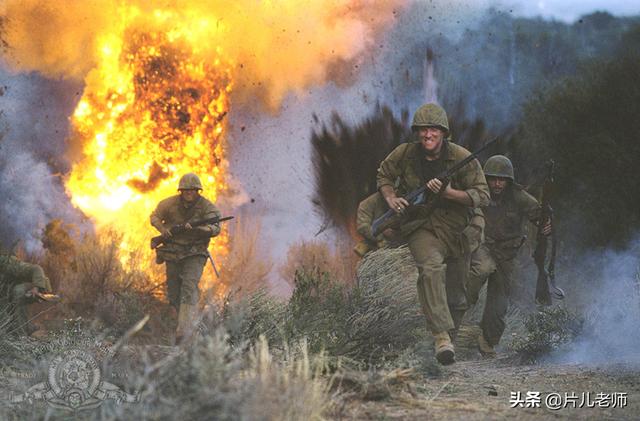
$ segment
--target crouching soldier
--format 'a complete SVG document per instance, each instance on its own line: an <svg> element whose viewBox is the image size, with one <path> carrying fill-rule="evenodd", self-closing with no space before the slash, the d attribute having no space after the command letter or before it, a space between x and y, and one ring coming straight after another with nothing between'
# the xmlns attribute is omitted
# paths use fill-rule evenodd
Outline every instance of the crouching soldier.
<svg viewBox="0 0 640 421"><path fill-rule="evenodd" d="M36 330L29 322L27 314L27 306L39 299L45 299L45 293L52 293L51 285L41 266L24 262L13 256L2 254L0 258L0 287L4 311L0 310L4 320L2 324L6 326L8 334L21 335L30 335Z"/></svg>
<svg viewBox="0 0 640 421"><path fill-rule="evenodd" d="M363 239L357 243L354 249L355 253L362 257L367 253L389 245L394 246L399 245L402 241L399 231L389 228L374 238L372 232L372 227L373 221L383 215L388 210L386 202L380 193L376 192L365 199L358 205L356 220L356 229Z"/></svg>
<svg viewBox="0 0 640 421"><path fill-rule="evenodd" d="M220 231L219 223L191 227L190 223L211 218L220 217L220 213L214 204L200 194L202 187L201 181L196 174L188 173L180 179L178 188L179 194L168 198L161 201L150 217L151 225L161 233L164 239L162 246L157 248L157 263L166 263L167 294L170 303L178 313L178 322L176 332L176 343L180 343L190 331L195 318L199 296L198 285L208 257L208 247L211 238L217 236ZM181 224L185 225L183 230L172 235L171 228Z"/></svg>
<svg viewBox="0 0 640 421"><path fill-rule="evenodd" d="M485 233L485 242L473 253L467 287L467 300L471 306L477 302L479 293L485 281L488 281L486 301L480 326L482 332L478 338L478 350L485 356L492 357L496 354L494 348L499 342L505 328L505 318L508 308L511 289L514 285L512 277L517 254L524 241L528 222L537 222L540 214L540 206L537 200L514 182L514 170L511 161L505 156L497 155L488 159L484 166L484 170L491 196L489 206L483 209L486 220ZM551 231L550 221L543 224L543 234L548 235Z"/></svg>

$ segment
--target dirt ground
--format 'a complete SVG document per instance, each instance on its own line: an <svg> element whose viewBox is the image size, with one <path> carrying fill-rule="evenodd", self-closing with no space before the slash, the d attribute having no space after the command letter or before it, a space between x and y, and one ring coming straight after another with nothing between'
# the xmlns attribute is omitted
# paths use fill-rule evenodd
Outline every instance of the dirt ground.
<svg viewBox="0 0 640 421"><path fill-rule="evenodd" d="M364 401L361 395L346 399L332 414L334 419L399 420L428 419L458 419L463 420L512 419L517 417L519 421L547 419L591 419L595 420L614 419L640 419L640 368L619 364L612 364L596 366L572 365L522 365L511 355L503 355L491 360L484 359L467 344L460 344L461 351L456 364L442 368L437 376L420 374L394 389L389 398L378 401ZM512 407L511 395L518 392L524 400L529 392L540 392L540 407ZM617 392L626 393L626 406L613 408L613 401L609 398L597 399L598 392L612 395ZM558 409L549 409L545 403L546 397L553 392L563 397ZM575 409L571 403L566 406L566 394L576 396ZM579 407L583 400L587 400L588 391L592 407Z"/></svg>

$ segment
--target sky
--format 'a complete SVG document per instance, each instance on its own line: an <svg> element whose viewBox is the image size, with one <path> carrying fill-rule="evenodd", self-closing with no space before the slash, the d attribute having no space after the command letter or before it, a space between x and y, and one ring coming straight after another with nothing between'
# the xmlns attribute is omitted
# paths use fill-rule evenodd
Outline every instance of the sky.
<svg viewBox="0 0 640 421"><path fill-rule="evenodd" d="M506 1L502 0L497 3L504 6L514 5L514 13L527 17L540 16L547 18L551 18L567 22L574 22L579 16L596 11L606 11L614 15L619 16L632 15L640 13L640 0L537 0L524 0Z"/></svg>

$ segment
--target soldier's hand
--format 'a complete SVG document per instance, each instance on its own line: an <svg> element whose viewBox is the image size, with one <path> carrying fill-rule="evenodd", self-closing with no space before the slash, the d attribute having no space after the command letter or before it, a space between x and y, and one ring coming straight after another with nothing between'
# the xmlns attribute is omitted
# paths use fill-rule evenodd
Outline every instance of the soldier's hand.
<svg viewBox="0 0 640 421"><path fill-rule="evenodd" d="M187 230L191 230L193 228L189 222L187 222L184 226L185 229Z"/></svg>
<svg viewBox="0 0 640 421"><path fill-rule="evenodd" d="M401 213L405 208L409 206L409 204L407 200L401 197L393 197L391 198L387 198L386 200L388 205L390 209L392 209L397 213Z"/></svg>
<svg viewBox="0 0 640 421"><path fill-rule="evenodd" d="M446 190L451 188L449 182L445 187L442 181L437 178L432 178L434 179L429 180L426 185L428 189L432 192L436 194L438 194L443 187L445 188L444 194Z"/></svg>
<svg viewBox="0 0 640 421"><path fill-rule="evenodd" d="M27 292L27 296L35 298L41 298L41 294L38 287L33 287L32 289Z"/></svg>
<svg viewBox="0 0 640 421"><path fill-rule="evenodd" d="M398 237L399 233L399 231L395 229L391 228L386 228L382 233L383 235L386 239L391 241L396 239Z"/></svg>

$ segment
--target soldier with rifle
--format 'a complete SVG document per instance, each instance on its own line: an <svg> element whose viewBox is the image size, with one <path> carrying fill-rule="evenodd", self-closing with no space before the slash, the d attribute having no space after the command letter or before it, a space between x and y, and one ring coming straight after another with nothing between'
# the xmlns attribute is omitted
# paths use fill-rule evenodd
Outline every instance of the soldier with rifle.
<svg viewBox="0 0 640 421"><path fill-rule="evenodd" d="M188 334L196 315L199 295L198 285L209 254L208 247L211 238L220 234L220 212L213 203L201 195L202 185L198 175L189 172L180 179L178 188L179 194L161 201L151 215L150 222L161 234L161 239L152 240L152 248L156 249L156 263L166 263L167 295L170 303L178 313L178 322L176 332L176 343L180 343ZM209 223L199 223L204 221Z"/></svg>
<svg viewBox="0 0 640 421"><path fill-rule="evenodd" d="M494 155L485 162L484 171L489 187L491 195L489 206L483 209L486 218L485 241L472 255L471 268L467 286L467 301L471 306L477 302L480 289L487 280L487 297L480 326L482 331L478 338L478 349L485 357L494 357L496 353L494 348L499 342L505 328L505 319L509 302L510 291L513 286L512 276L516 257L520 248L526 239L525 234L528 222L538 223L540 235L546 238L551 232L551 222L546 216L540 225L541 207L537 200L514 181L514 170L511 161L504 155Z"/></svg>
<svg viewBox="0 0 640 421"><path fill-rule="evenodd" d="M456 307L453 312L464 313L466 302L463 282L456 288L447 288L447 284L456 281L447 278L447 265L465 265L464 255L468 242L463 231L468 228L473 208L487 206L489 199L489 191L479 162L464 148L449 141L449 126L445 111L437 104L426 104L417 109L412 122L412 129L418 141L399 145L381 162L377 176L377 186L390 210L373 224L374 236L388 227L385 221L394 219L385 215L392 213L401 219L399 228L402 235L406 237L418 270L418 297L427 321L427 327L434 336L436 358L442 364L452 364L455 360L455 353L449 332L455 331L456 325L452 316L452 304ZM396 190L394 183L399 177L399 184Z"/></svg>
<svg viewBox="0 0 640 421"><path fill-rule="evenodd" d="M4 327L4 331L11 335L31 335L35 330L29 322L27 315L27 306L39 300L48 301L54 301L57 297L51 293L51 284L41 266L21 261L12 255L1 253L0 258L0 306L3 320L0 320L0 325Z"/></svg>

